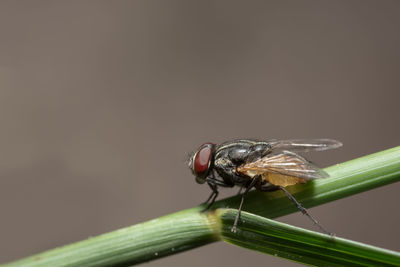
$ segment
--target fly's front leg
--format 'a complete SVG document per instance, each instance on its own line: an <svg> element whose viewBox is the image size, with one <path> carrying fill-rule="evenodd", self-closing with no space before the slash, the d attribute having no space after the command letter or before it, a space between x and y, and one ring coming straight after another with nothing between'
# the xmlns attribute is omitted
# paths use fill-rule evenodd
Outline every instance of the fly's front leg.
<svg viewBox="0 0 400 267"><path fill-rule="evenodd" d="M218 188L218 186L225 187L230 187L234 186L232 185L227 184L222 181L216 179L215 176L214 172L212 172L211 175L213 177L207 177L206 179L207 183L211 189L212 191L212 192L204 204L208 204L205 209L202 210L202 213L203 212L209 209L214 203L219 193Z"/></svg>
<svg viewBox="0 0 400 267"><path fill-rule="evenodd" d="M204 203L201 204L203 205L208 204L211 198L214 196L216 190L218 195L218 190L216 189L214 189L214 187L208 183L208 184L212 191L208 198L207 199Z"/></svg>
<svg viewBox="0 0 400 267"><path fill-rule="evenodd" d="M208 210L212 205L217 197L219 193L217 186L214 184L209 182L206 184L208 184L212 191L212 192L204 204L209 204L200 212L204 212Z"/></svg>

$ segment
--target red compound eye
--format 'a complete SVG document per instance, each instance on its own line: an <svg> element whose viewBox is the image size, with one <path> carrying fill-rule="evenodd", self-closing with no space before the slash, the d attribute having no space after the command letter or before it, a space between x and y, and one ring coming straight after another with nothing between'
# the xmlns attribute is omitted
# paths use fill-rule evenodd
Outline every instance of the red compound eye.
<svg viewBox="0 0 400 267"><path fill-rule="evenodd" d="M205 143L200 147L195 156L194 160L193 169L195 174L198 175L205 175L208 171L210 164L210 163L212 156L212 148L213 144L209 143Z"/></svg>

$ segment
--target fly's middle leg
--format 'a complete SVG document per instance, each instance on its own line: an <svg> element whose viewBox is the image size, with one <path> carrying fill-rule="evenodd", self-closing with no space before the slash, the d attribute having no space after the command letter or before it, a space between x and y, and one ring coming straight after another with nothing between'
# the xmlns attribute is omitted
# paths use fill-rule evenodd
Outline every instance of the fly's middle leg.
<svg viewBox="0 0 400 267"><path fill-rule="evenodd" d="M242 195L241 201L239 206L237 215L236 215L233 226L231 229L232 232L235 233L236 233L237 229L237 225L239 220L242 208L244 201L244 199L247 194L254 185L261 180L261 176L255 176L252 180L250 184L247 187L245 191Z"/></svg>

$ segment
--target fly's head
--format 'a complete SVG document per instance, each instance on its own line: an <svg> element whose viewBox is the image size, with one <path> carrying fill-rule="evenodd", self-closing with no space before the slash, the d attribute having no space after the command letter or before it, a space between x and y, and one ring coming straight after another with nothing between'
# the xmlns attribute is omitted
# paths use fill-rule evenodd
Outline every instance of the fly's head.
<svg viewBox="0 0 400 267"><path fill-rule="evenodd" d="M197 150L190 158L189 163L188 165L194 175L195 175L197 183L202 184L206 182L206 179L213 167L214 154L215 148L215 144L211 143L203 143Z"/></svg>

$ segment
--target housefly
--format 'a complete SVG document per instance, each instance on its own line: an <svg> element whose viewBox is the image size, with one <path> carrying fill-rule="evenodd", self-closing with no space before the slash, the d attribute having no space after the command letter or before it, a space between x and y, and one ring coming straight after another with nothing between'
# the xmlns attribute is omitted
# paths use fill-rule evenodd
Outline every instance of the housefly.
<svg viewBox="0 0 400 267"><path fill-rule="evenodd" d="M239 186L241 189L246 189L242 195L237 215L231 231L235 233L245 197L250 190L254 187L260 191L267 191L282 190L294 204L324 232L330 235L287 190L285 187L301 183L305 183L310 180L328 177L328 174L298 154L296 152L320 151L337 148L343 145L341 142L330 139L310 139L308 140L273 140L267 141L245 140L238 140L226 142L219 145L211 143L203 143L190 158L189 163L189 167L195 176L197 183L202 184L207 183L213 192L205 202L207 205L204 211L209 209L215 201L219 193L218 188Z"/></svg>

